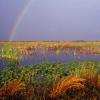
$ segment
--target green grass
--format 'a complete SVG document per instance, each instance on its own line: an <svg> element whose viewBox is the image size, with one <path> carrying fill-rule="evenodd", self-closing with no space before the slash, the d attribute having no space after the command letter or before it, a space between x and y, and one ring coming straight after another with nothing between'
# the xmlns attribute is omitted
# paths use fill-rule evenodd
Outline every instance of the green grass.
<svg viewBox="0 0 100 100"><path fill-rule="evenodd" d="M0 85L1 85L5 84L14 79L17 79L22 78L23 81L27 84L30 80L31 77L32 84L35 86L46 86L48 87L52 85L54 81L56 81L64 77L69 75L73 75L77 76L81 72L85 73L86 71L85 69L89 68L95 70L95 75L99 73L100 75L100 62L86 61L82 62L78 62L62 63L48 63L50 62L46 63L38 64L37 65L33 64L32 65L24 66L17 64L14 65L14 63L11 65L9 65L5 68L1 70L0 71Z"/></svg>

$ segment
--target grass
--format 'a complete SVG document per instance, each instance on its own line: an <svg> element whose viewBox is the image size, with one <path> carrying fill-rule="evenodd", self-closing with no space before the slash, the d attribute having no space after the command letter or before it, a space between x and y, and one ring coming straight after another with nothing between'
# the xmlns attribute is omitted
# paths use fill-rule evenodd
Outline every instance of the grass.
<svg viewBox="0 0 100 100"><path fill-rule="evenodd" d="M100 42L0 42L0 47L1 45L0 52L0 57L5 58L13 59L16 60L20 60L26 56L31 56L35 55L42 54L44 58L46 56L48 52L53 50L57 56L60 56L60 54L62 51L67 55L69 55L69 51L72 51L72 56L74 57L81 58L79 57L85 55L89 54L93 56L99 55L100 53Z"/></svg>
<svg viewBox="0 0 100 100"><path fill-rule="evenodd" d="M83 42L81 41L77 42L73 41L75 42L67 41L40 41L36 42L38 41L35 41L31 42L33 41L27 42L20 42L16 41L18 42L0 42L0 46L6 46L7 47L8 46L19 47L17 46L22 47L39 47L40 46L50 48L59 48L57 49L62 48L64 48L69 47L67 48L72 47L79 47L77 46L82 47L93 47L100 46L100 41L87 41Z"/></svg>
<svg viewBox="0 0 100 100"><path fill-rule="evenodd" d="M15 95L16 92L21 91L23 90L25 86L24 87L24 83L22 83L20 79L16 79L9 82L9 83L4 85L0 90L0 94L1 92L0 96L7 96L11 95L11 96Z"/></svg>
<svg viewBox="0 0 100 100"><path fill-rule="evenodd" d="M76 88L78 90L86 88L85 87L83 83L85 83L85 79L79 78L81 77L68 76L59 82L57 83L59 84L54 85L52 90L51 93L51 97L54 98L58 97L58 96L63 94L67 91L72 88Z"/></svg>
<svg viewBox="0 0 100 100"><path fill-rule="evenodd" d="M64 63L45 63L41 64L24 66L16 65L9 65L5 68L0 71L0 94L1 99L7 100L4 98L13 98L13 100L15 100L19 95L21 99L22 97L22 100L32 100L33 98L36 100L76 100L80 100L83 98L84 98L83 100L98 100L98 99L100 96L100 62L86 61L82 62L78 62Z"/></svg>
<svg viewBox="0 0 100 100"><path fill-rule="evenodd" d="M66 77L62 80L60 82L59 81L57 85L53 86L53 88L51 92L51 96L54 100L54 98L57 99L59 98L63 100L82 100L80 99L85 100L94 100L94 98L97 100L99 100L100 98L100 86L98 86L98 84L94 79L90 80L89 80L87 75L87 79L85 78L83 78L79 76L78 77L72 76L70 78L68 77L70 76ZM97 79L100 83L100 80L98 78Z"/></svg>
<svg viewBox="0 0 100 100"><path fill-rule="evenodd" d="M20 64L20 62L23 56L27 56L31 55L35 53L39 53L36 51L40 51L45 55L48 50L55 50L56 55L60 56L59 55L60 51L63 49L67 50L68 49L73 50L73 55L77 55L76 54L77 49L80 55L89 54L97 54L95 55L100 54L100 42L95 42L90 41L82 42L81 41L75 42L64 42L66 41L61 42L57 41L56 42L50 41L52 42L46 42L48 41L43 42L39 41L41 42L0 42L0 46L2 47L1 51L0 51L2 59L6 59L8 63L6 67L0 69L0 100L99 100L100 98L100 62L98 61L85 61L79 62L74 61L69 63L54 63L46 62L48 63L35 64L24 66Z"/></svg>

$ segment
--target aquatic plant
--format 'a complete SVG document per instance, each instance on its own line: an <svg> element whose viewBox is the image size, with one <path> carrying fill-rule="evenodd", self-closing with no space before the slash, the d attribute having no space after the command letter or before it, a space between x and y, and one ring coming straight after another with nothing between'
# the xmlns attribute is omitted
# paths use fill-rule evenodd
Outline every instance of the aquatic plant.
<svg viewBox="0 0 100 100"><path fill-rule="evenodd" d="M8 64L12 64L17 63L17 64L21 62L20 61L22 58L22 54L19 52L18 52L16 48L8 47L3 47L1 53L2 59L6 59Z"/></svg>

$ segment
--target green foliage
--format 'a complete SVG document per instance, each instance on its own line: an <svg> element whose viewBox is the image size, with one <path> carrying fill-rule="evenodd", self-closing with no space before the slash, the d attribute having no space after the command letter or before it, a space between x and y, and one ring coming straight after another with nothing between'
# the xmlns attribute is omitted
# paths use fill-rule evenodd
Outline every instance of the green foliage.
<svg viewBox="0 0 100 100"><path fill-rule="evenodd" d="M5 84L14 79L18 79L21 78L27 85L31 79L31 83L35 86L50 86L56 81L57 81L62 78L69 75L76 75L76 76L80 74L81 73L86 73L87 69L87 68L91 68L91 69L95 70L95 75L100 72L99 66L98 68L99 65L100 67L100 63L98 62L91 62L87 61L89 62L79 62L63 63L46 63L34 65L35 64L26 66L20 66L16 65L16 64L12 66L13 65L10 65L4 69L2 70L0 70L0 83L1 85ZM99 71L97 70L99 69Z"/></svg>
<svg viewBox="0 0 100 100"><path fill-rule="evenodd" d="M7 47L3 47L1 51L1 55L3 59L4 58L8 60L6 61L10 64L14 64L16 61L16 63L20 63L20 61L22 58L22 54L16 50L16 48Z"/></svg>
<svg viewBox="0 0 100 100"><path fill-rule="evenodd" d="M89 71L95 72L93 73L94 75L94 79L99 73L100 75L99 71L100 73L100 63L98 62L88 61L86 61L82 63L79 63L78 62L77 67L72 68L74 69L70 71L70 75L71 74L75 76L78 76L82 74L85 78L87 75L88 72L89 74Z"/></svg>

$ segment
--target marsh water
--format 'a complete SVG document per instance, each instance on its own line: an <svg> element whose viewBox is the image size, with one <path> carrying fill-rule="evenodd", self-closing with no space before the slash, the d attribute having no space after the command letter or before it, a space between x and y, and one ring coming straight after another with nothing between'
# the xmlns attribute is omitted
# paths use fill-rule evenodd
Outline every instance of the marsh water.
<svg viewBox="0 0 100 100"><path fill-rule="evenodd" d="M64 62L79 61L84 61L88 60L93 61L100 61L100 54L93 49L95 48L91 49L87 49L79 48L77 49L73 48L75 49L69 48L65 49L59 50L53 50L49 49L47 50L35 49L37 50L31 49L25 49L22 54L22 59L20 61L21 64L23 65L36 64L48 62L60 62L60 63ZM5 67L7 64L7 59L2 57L2 48L0 48L0 67ZM99 50L99 47L98 50L96 49L97 51ZM18 56L20 56L19 54Z"/></svg>
<svg viewBox="0 0 100 100"><path fill-rule="evenodd" d="M67 53L64 51L60 51L60 53L58 54L54 51L49 51L45 54L43 54L39 52L38 53L31 56L24 57L21 62L21 63L26 65L35 63L35 64L39 63L50 62L64 62L79 61L83 61L87 60L100 61L100 55L94 55L88 54L80 55L79 52L68 51Z"/></svg>

